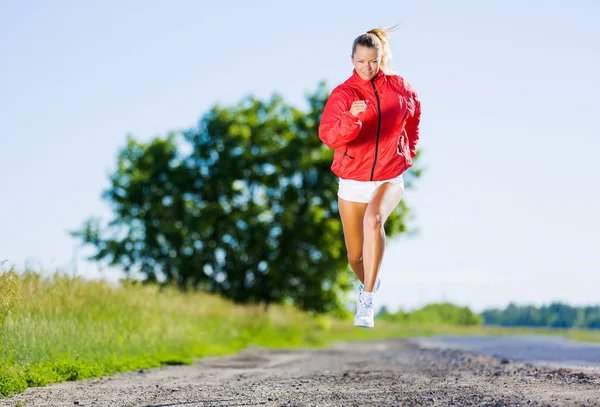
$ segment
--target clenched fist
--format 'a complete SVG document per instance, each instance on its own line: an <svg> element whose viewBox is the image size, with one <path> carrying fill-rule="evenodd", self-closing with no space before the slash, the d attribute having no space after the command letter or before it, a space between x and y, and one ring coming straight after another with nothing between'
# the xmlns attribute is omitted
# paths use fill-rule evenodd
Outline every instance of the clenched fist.
<svg viewBox="0 0 600 407"><path fill-rule="evenodd" d="M354 116L357 117L359 113L364 112L366 111L367 105L367 101L365 100L360 100L353 102L353 103L350 109L350 113Z"/></svg>

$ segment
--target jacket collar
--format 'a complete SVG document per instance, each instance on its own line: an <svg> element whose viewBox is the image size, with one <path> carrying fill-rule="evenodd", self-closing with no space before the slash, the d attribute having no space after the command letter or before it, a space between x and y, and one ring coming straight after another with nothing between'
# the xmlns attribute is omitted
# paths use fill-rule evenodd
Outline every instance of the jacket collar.
<svg viewBox="0 0 600 407"><path fill-rule="evenodd" d="M375 76L375 77L370 80L366 80L360 77L358 73L353 68L351 80L355 83L360 86L366 86L371 87L371 81L374 81L376 85L380 84L386 80L386 76L382 69L379 69L378 73Z"/></svg>

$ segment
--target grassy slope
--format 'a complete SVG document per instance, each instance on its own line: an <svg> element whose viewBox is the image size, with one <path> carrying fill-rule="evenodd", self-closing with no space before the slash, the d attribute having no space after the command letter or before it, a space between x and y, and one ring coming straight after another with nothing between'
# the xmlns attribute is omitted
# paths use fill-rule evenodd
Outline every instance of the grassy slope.
<svg viewBox="0 0 600 407"><path fill-rule="evenodd" d="M215 296L201 293L184 294L173 290L160 291L155 287L126 286L122 287L58 275L46 279L35 273L20 275L5 273L0 275L0 396L6 396L32 386L40 386L55 382L101 376L127 370L155 367L170 364L189 364L197 357L233 353L250 345L269 347L303 347L322 346L334 341L449 334L557 333L550 330L511 330L498 328L409 325L380 321L373 330L353 328L351 321L340 321L325 317L314 318L290 308L279 307L237 306ZM600 340L584 332L568 332L579 339Z"/></svg>

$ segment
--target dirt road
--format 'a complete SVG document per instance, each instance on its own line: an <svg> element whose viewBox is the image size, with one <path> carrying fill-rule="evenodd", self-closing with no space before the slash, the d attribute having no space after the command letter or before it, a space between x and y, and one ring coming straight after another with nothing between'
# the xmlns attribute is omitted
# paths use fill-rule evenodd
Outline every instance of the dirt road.
<svg viewBox="0 0 600 407"><path fill-rule="evenodd" d="M426 338L417 338L418 343L423 346L438 348L458 349L479 354L485 354L499 358L505 358L517 361L533 362L549 366L566 367L573 369L582 369L600 372L600 344L571 341L559 336L521 335L513 336L442 336Z"/></svg>
<svg viewBox="0 0 600 407"><path fill-rule="evenodd" d="M14 406L23 401L25 406L129 406L133 407L282 406L557 406L600 406L600 374L589 371L537 367L533 365L465 353L459 350L424 347L406 340L391 340L377 342L342 344L323 350L294 350L276 351L249 349L231 357L202 359L192 366L176 366L128 373L106 378L59 384L43 388L33 388L13 398L0 400L0 406Z"/></svg>

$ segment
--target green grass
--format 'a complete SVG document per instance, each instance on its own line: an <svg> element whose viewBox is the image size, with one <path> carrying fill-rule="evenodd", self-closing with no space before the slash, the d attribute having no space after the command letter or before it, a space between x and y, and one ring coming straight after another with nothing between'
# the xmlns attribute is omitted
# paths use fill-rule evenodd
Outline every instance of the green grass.
<svg viewBox="0 0 600 407"><path fill-rule="evenodd" d="M556 330L511 329L412 324L384 321L378 321L375 330L353 328L351 320L340 320L322 316L313 317L289 307L238 306L213 295L202 293L182 293L172 289L160 290L156 287L127 284L119 286L56 274L47 278L35 273L9 273L0 274L0 397L23 391L28 387L45 385L56 382L102 376L130 370L176 364L191 364L196 357L230 354L252 345L267 347L319 347L333 342L445 334L505 334L524 333L557 334ZM600 340L600 337L585 332L563 331L559 333L581 340Z"/></svg>

